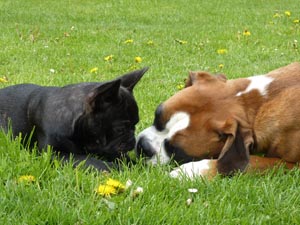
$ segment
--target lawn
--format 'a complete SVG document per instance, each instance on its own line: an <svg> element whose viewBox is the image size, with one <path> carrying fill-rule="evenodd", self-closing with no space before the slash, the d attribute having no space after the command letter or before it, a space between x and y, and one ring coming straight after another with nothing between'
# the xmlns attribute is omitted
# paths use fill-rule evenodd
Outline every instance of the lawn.
<svg viewBox="0 0 300 225"><path fill-rule="evenodd" d="M0 87L21 83L33 83L45 85L62 85L86 81L100 81L109 80L134 69L149 65L150 69L134 91L140 110L140 122L137 127L137 133L151 124L156 106L180 89L189 70L205 70L214 73L224 73L230 78L240 77L263 73L295 61L300 61L299 47L300 35L300 13L299 2L294 0L263 0L201 1L197 0L147 1L120 0L116 1L90 0L83 1L17 0L0 0ZM149 167L140 163L130 168L124 167L123 172L99 173L79 168L75 169L70 165L63 166L57 161L52 161L50 148L39 155L35 150L27 152L18 139L0 132L0 224L181 224L300 224L300 171L270 171L263 176L257 175L238 175L232 178L217 178L211 181L201 180L192 181L171 179L168 174L172 166ZM109 197L104 197L96 193L96 188L110 178L117 180L124 184L131 179L132 185L123 192ZM21 176L33 176L31 180L20 181ZM139 187L143 187L143 193L138 194L134 191ZM198 193L189 193L188 188L196 188ZM191 204L186 204L189 198L193 200Z"/></svg>

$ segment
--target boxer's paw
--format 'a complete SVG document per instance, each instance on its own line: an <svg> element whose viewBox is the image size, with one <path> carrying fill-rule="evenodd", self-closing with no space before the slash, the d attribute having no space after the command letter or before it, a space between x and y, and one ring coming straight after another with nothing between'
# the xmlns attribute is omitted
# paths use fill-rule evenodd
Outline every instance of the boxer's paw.
<svg viewBox="0 0 300 225"><path fill-rule="evenodd" d="M201 177L210 177L215 175L216 173L215 160L210 160L206 159L200 161L187 163L182 165L181 166L176 168L172 171L170 172L170 176L173 178L177 178L181 179L185 177L191 179L193 179Z"/></svg>

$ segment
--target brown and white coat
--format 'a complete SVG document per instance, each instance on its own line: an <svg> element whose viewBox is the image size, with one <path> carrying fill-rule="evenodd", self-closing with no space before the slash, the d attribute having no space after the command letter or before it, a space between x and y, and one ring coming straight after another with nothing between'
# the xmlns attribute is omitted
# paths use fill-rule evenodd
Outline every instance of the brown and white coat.
<svg viewBox="0 0 300 225"><path fill-rule="evenodd" d="M171 172L171 177L178 177L185 175L189 177L204 176L212 177L218 173L229 175L237 171L262 171L283 163L289 168L294 167L300 160L300 63L296 62L263 75L229 80L223 75L212 75L206 72L190 72L185 88L168 99L156 109L153 126L146 129L139 134L135 152L146 157L148 163L157 164L168 163L172 158L183 164ZM257 156L258 153L265 156Z"/></svg>

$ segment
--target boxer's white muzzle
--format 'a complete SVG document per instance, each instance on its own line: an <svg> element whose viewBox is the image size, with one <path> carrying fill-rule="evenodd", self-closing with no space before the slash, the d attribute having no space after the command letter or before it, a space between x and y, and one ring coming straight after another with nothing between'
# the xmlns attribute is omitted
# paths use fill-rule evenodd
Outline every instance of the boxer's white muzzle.
<svg viewBox="0 0 300 225"><path fill-rule="evenodd" d="M170 119L166 124L164 129L161 131L157 130L155 126L152 126L144 130L138 135L135 150L137 155L142 156L140 157L145 157L148 164L165 164L169 162L172 156L167 151L165 147L165 140L171 140L174 135L179 131L185 129L189 126L190 120L190 115L185 112L176 112Z"/></svg>

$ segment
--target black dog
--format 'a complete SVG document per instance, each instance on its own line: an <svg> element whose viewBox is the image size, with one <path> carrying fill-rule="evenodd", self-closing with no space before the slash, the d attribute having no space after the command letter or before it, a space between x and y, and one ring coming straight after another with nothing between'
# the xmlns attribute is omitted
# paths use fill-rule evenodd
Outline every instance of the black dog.
<svg viewBox="0 0 300 225"><path fill-rule="evenodd" d="M144 68L124 75L110 82L96 83L82 83L60 87L45 87L32 84L20 84L0 89L0 126L6 131L11 127L14 136L21 134L25 139L30 140L30 144L37 143L38 149L43 149L48 145L52 146L54 151L59 153L64 160L68 160L72 154L76 165L81 161L86 160L85 165L94 167L99 170L107 170L112 163L104 163L99 157L111 162L125 154L135 146L135 135L134 137L135 125L139 122L138 107L132 93L134 87L148 69ZM98 156L96 158L88 157L90 154Z"/></svg>

